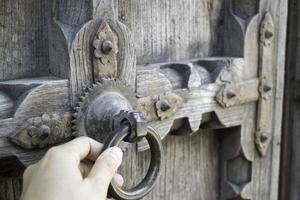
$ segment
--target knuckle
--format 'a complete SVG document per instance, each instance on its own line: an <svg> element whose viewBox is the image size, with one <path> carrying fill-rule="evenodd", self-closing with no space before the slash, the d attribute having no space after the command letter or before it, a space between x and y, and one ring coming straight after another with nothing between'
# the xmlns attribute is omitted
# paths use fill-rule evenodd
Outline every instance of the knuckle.
<svg viewBox="0 0 300 200"><path fill-rule="evenodd" d="M31 175L34 170L36 164L32 165L31 165L26 168L23 174L23 178L26 179Z"/></svg>
<svg viewBox="0 0 300 200"><path fill-rule="evenodd" d="M50 157L60 154L61 150L60 152L59 147L53 147L49 149L46 154L46 157Z"/></svg>
<svg viewBox="0 0 300 200"><path fill-rule="evenodd" d="M85 136L81 136L77 138L74 140L81 143L84 142L90 142L91 139L89 137Z"/></svg>
<svg viewBox="0 0 300 200"><path fill-rule="evenodd" d="M79 137L78 138L78 139L87 140L91 139L90 138L86 136L81 136Z"/></svg>
<svg viewBox="0 0 300 200"><path fill-rule="evenodd" d="M51 154L49 155L54 154L58 154L59 152L59 147L55 146L57 147L53 147L48 150L48 154Z"/></svg>
<svg viewBox="0 0 300 200"><path fill-rule="evenodd" d="M46 160L57 159L62 157L66 157L64 155L66 154L66 150L60 147L53 147L49 149L46 154L45 157Z"/></svg>

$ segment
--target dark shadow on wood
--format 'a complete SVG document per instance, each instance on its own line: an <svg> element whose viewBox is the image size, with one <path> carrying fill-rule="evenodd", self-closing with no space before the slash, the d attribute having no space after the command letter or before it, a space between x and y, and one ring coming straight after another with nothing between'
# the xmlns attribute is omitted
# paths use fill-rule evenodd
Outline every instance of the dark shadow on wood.
<svg viewBox="0 0 300 200"><path fill-rule="evenodd" d="M291 175L293 174L292 170L293 142L291 142L295 139L297 133L294 128L295 101L296 83L297 61L297 45L297 41L299 14L297 7L299 7L298 0L289 0L289 7L287 41L286 59L285 76L284 105L282 135L281 157L280 172L279 199L282 200L288 200L292 198L291 190L293 190L293 186L291 183ZM298 190L295 187L294 190Z"/></svg>

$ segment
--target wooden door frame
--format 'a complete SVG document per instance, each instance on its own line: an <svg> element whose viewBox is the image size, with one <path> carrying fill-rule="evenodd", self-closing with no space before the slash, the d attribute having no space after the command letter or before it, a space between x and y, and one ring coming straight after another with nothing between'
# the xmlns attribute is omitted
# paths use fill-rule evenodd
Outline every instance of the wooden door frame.
<svg viewBox="0 0 300 200"><path fill-rule="evenodd" d="M293 187L291 183L291 170L292 164L293 144L294 134L295 134L294 127L294 115L295 111L293 107L295 99L296 89L296 71L297 65L296 61L297 53L297 42L294 42L297 40L298 28L297 29L299 13L296 8L300 6L297 0L289 0L288 17L287 39L285 75L284 99L283 112L282 128L281 157L280 171L279 194L279 199L286 200L291 198L290 192L290 188Z"/></svg>

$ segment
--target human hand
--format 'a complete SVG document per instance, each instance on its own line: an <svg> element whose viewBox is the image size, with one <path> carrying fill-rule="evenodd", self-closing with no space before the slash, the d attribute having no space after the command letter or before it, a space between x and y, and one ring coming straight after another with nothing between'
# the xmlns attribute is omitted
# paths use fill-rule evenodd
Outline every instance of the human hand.
<svg viewBox="0 0 300 200"><path fill-rule="evenodd" d="M121 186L123 183L122 175L116 174L117 168L121 165L123 153L119 147L113 147L106 150L100 155L102 145L93 139L86 137L79 137L65 144L51 148L39 162L28 167L24 173L23 178L23 192L22 190L21 200L84 200L106 200L108 187L113 177L116 183ZM92 164L93 160L96 163Z"/></svg>

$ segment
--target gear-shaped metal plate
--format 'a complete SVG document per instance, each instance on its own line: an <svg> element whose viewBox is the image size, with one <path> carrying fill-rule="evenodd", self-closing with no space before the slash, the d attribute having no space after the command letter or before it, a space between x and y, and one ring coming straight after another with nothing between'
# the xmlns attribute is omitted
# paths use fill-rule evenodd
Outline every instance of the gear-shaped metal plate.
<svg viewBox="0 0 300 200"><path fill-rule="evenodd" d="M117 114L122 110L133 110L136 105L136 96L134 92L129 87L119 80L113 79L102 79L102 80L91 85L87 87L81 96L79 101L77 105L74 109L75 111L73 115L74 119L72 122L73 124L72 128L75 136L88 136L93 138L99 141L103 142L112 131L112 123L113 117Z"/></svg>

